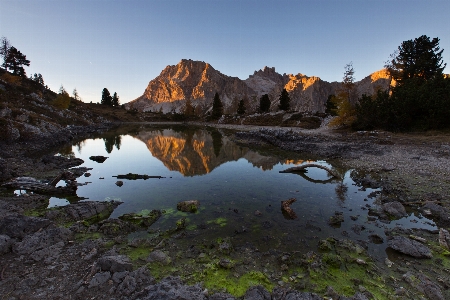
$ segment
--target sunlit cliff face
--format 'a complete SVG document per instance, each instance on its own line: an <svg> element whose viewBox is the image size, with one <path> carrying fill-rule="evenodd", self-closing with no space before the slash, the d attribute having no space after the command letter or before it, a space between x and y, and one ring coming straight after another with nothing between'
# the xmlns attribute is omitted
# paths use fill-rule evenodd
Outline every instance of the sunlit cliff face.
<svg viewBox="0 0 450 300"><path fill-rule="evenodd" d="M254 166L264 170L271 170L273 166L279 163L291 163L291 162L272 157L264 156L248 149L238 146L227 138L221 135L218 131L210 132L203 130L184 132L179 132L172 130L165 130L163 131L154 131L140 132L137 138L144 142L152 155L158 159L171 171L177 171L186 176L190 176L203 175L209 173L222 164L229 161L236 161L241 158L244 158Z"/></svg>

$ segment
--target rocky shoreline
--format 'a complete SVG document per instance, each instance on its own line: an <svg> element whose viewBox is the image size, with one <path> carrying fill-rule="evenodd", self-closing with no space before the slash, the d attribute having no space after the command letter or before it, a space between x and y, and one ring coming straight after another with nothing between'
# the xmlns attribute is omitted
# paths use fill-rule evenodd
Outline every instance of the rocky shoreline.
<svg viewBox="0 0 450 300"><path fill-rule="evenodd" d="M450 148L449 139L394 135L377 132L351 133L309 132L298 129L252 128L235 134L234 139L241 144L252 146L272 145L284 150L311 154L311 156L336 160L354 170L353 179L362 187L380 187L379 206L371 208L371 216L379 220L395 220L411 210L433 219L440 230L408 230L398 227L386 232L389 246L400 255L395 264L388 260L380 265L368 256L362 245L343 239L330 238L318 242L318 251L297 256L293 253L261 253L254 249L233 249L232 242L225 240L204 248L179 249L176 243L189 235L180 223L171 232L155 233L153 240L127 239L128 233L147 228L164 212L153 211L145 216L129 216L118 219L107 219L119 202L78 202L61 208L48 210L48 197L39 194L3 195L0 199L0 294L7 299L236 299L223 290L209 291L200 283L208 277L207 270L201 278L184 281L178 277L189 278L189 265L174 266L171 262L180 250L195 264L203 264L212 270L248 270L249 281L268 282L265 286L258 285L242 292L242 299L358 299L443 299L450 297L450 266L447 261L450 223L450 181L446 179L450 171ZM34 177L47 181L70 169L74 176L81 176L86 170L77 172L72 169L82 163L78 159L43 154L76 139L97 135L111 128L112 123L99 126L68 127L50 137L30 139L19 143L3 143L0 148L0 182L23 176ZM314 286L309 284L302 273L287 276L285 269L295 265L300 266L312 275L330 277L328 282L333 282L333 274L328 271L344 265L353 285L347 288L353 296L340 296L330 284L321 294L312 293ZM251 261L260 260L271 264L280 274L266 275L262 268L253 270ZM148 263L175 275L162 278L148 268ZM373 294L374 288L380 291Z"/></svg>

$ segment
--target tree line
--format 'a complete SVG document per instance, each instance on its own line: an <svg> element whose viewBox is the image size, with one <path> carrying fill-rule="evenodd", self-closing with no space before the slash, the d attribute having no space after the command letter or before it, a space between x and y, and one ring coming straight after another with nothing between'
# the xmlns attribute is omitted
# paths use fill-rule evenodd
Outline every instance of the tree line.
<svg viewBox="0 0 450 300"><path fill-rule="evenodd" d="M354 80L353 76L354 70L351 64L346 65L342 84L343 88L337 92L335 96L329 96L326 105L326 112L337 116L331 125L347 127L351 127L356 130L365 130L382 129L392 131L428 130L450 128L450 78L442 73L446 66L442 56L444 50L439 48L439 38L431 38L423 34L420 37L402 42L395 52L391 55L385 66L391 80L394 84L386 90L380 90L374 95L363 95L357 99L355 95Z"/></svg>

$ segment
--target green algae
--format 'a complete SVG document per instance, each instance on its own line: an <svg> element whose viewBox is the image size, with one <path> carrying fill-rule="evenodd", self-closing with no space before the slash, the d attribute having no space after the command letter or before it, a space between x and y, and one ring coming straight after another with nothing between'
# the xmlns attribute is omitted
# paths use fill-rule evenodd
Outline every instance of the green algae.
<svg viewBox="0 0 450 300"><path fill-rule="evenodd" d="M219 218L212 220L207 221L207 224L215 224L221 226L219 227L223 227L227 225L227 219L222 217L219 217Z"/></svg>

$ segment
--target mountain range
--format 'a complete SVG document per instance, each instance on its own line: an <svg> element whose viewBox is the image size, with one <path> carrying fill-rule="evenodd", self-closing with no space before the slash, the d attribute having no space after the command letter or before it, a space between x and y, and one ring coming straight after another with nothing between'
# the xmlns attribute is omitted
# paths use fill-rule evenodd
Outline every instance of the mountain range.
<svg viewBox="0 0 450 300"><path fill-rule="evenodd" d="M192 105L196 107L196 114L203 114L210 110L215 93L218 93L223 104L225 113L235 113L239 102L242 98L246 102L247 112L255 112L259 104L259 99L263 94L268 94L271 101L271 111L277 110L279 96L284 87L288 91L291 101L291 108L296 111L309 112L324 112L326 102L329 96L336 94L343 84L339 82L328 82L314 76L310 77L300 73L296 75L290 74L280 74L276 72L274 67L265 67L260 70L256 71L245 80L223 74L206 62L183 59L176 65L167 66L157 77L150 81L142 96L124 105L128 109L136 109L140 111L182 112L187 100L191 101ZM366 94L368 95L375 94L378 89L387 89L390 83L390 79L386 70L382 69L355 83L356 90L358 95Z"/></svg>

